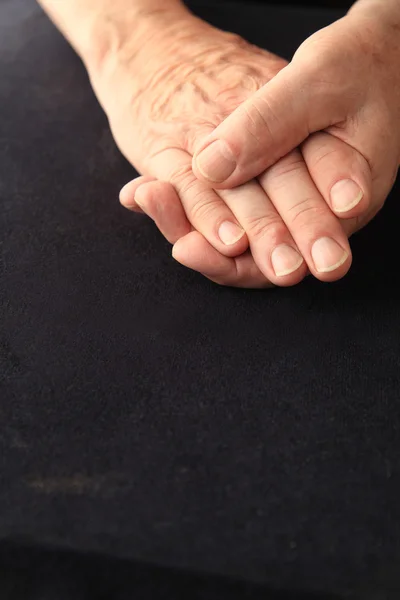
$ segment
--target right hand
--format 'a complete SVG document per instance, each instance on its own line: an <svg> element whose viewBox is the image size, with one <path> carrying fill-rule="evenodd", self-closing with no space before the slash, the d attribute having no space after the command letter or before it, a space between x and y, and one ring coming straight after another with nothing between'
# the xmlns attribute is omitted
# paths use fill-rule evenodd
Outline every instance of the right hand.
<svg viewBox="0 0 400 600"><path fill-rule="evenodd" d="M192 228L202 235L210 248L226 259L254 261L255 265L250 271L257 280L254 285L292 285L302 280L309 270L320 279L328 282L343 276L350 266L351 254L346 233L312 181L299 149L295 150L265 173L265 186L260 177L232 190L214 190L196 178L192 171L192 158L196 141L208 134L241 104L281 70L287 64L284 60L250 44L236 35L218 30L185 10L163 12L153 16L148 28L151 33L140 49L131 47L129 37L121 42L118 49L104 61L103 68L91 77L95 91L108 117L114 137L123 154L144 177L172 184L181 201L189 232ZM325 269L319 272L310 256L310 240L315 240L333 231L343 259L335 270ZM328 141L324 138L314 145L314 159L322 173L330 161L326 157L333 152L344 160L349 158L348 150L335 140L335 148L330 149ZM365 192L368 197L368 172L361 160L360 166ZM295 258L296 268L291 270L288 263L291 257ZM247 276L245 287L252 287ZM357 217L356 208L349 216ZM250 244L251 252L244 254Z"/></svg>

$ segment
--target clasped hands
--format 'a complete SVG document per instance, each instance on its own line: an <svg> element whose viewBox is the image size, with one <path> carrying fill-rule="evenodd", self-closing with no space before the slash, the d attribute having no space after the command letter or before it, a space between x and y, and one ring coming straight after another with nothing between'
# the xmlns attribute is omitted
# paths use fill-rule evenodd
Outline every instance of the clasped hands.
<svg viewBox="0 0 400 600"><path fill-rule="evenodd" d="M400 30L390 12L376 10L373 0L362 10L356 7L341 19L312 35L300 46L290 63L245 41L240 36L219 30L184 10L174 16L157 14L153 35L133 57L128 43L109 67L107 77L96 82L95 89L109 117L112 132L121 151L142 175L123 187L119 201L129 209L149 215L172 246L174 259L221 285L252 288L297 285L308 273L325 282L341 279L349 270L352 258L348 238L367 223L379 212L396 178L400 156Z"/></svg>

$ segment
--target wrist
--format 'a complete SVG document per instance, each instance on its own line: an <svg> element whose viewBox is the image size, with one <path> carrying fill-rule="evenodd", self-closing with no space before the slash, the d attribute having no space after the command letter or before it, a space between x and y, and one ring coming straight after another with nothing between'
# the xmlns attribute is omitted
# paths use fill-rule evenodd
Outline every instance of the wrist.
<svg viewBox="0 0 400 600"><path fill-rule="evenodd" d="M397 67L399 56L400 4L400 0L358 0L349 11L347 18L351 26L355 39L361 40L363 52L369 55L375 64L380 64L380 72L383 76L389 72L392 77L394 70L397 72Z"/></svg>
<svg viewBox="0 0 400 600"><path fill-rule="evenodd" d="M102 77L104 72L120 63L124 63L127 59L140 62L142 53L160 38L176 26L182 18L187 18L189 11L180 0L146 0L142 3L137 2L127 8L127 2L123 0L120 7L116 3L106 2L110 5L105 12L94 16L88 30L88 34L82 43L79 53L91 77Z"/></svg>
<svg viewBox="0 0 400 600"><path fill-rule="evenodd" d="M109 54L114 53L129 39L132 46L136 44L138 49L145 39L152 26L151 22L159 16L188 11L181 0L37 0L54 23L68 40L81 58L88 70L95 73L99 70Z"/></svg>
<svg viewBox="0 0 400 600"><path fill-rule="evenodd" d="M357 0L349 11L348 15L362 17L376 21L385 26L395 28L398 36L398 27L400 27L400 0Z"/></svg>

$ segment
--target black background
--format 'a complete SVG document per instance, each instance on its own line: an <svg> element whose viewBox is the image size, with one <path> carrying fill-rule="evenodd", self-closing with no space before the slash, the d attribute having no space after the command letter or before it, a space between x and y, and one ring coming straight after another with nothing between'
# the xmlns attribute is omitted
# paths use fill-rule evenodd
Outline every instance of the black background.
<svg viewBox="0 0 400 600"><path fill-rule="evenodd" d="M331 594L341 598L386 599L398 592L400 521L400 323L398 273L399 188L398 183L381 214L352 241L354 265L344 281L326 286L310 278L295 288L267 291L222 289L171 260L170 247L149 220L121 209L117 200L119 188L136 174L117 150L79 59L31 0L0 0L0 229L1 253L0 316L0 575L6 600L165 598L326 599ZM190 3L201 16L289 59L303 38L339 16L340 12L275 8L247 3L243 6L203 1Z"/></svg>

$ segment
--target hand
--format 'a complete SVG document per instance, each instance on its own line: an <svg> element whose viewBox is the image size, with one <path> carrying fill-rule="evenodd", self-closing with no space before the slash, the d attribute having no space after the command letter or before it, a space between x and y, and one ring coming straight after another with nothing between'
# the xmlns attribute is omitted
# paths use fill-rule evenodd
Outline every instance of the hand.
<svg viewBox="0 0 400 600"><path fill-rule="evenodd" d="M237 257L230 258L223 255L213 248L199 232L195 231L188 220L179 197L174 187L169 183L157 180L148 176L142 176L133 180L124 186L120 193L121 204L135 212L147 215L154 221L159 230L170 243L174 244L172 254L175 259L183 265L200 273L215 283L225 286L247 288L266 288L274 286L258 268L249 250ZM361 219L354 218L343 221L342 225L348 237L363 226Z"/></svg>
<svg viewBox="0 0 400 600"><path fill-rule="evenodd" d="M100 77L91 77L94 88L109 118L112 131L119 147L136 168L144 174L174 184L190 224L218 251L226 257L235 257L246 251L249 242L255 263L266 279L278 285L290 285L301 281L309 269L317 278L328 281L341 277L350 268L351 256L347 235L313 183L298 149L293 152L266 174L270 192L266 195L263 183L255 180L238 189L216 192L194 176L191 166L194 145L197 138L212 130L286 64L283 60L249 44L237 36L220 31L191 15L168 17L163 14L149 41L139 52L130 48L128 38L108 62ZM319 142L320 165L317 170L325 167L327 152L339 152L348 156L348 147L337 139L327 137L323 145ZM358 157L360 184L365 193L362 202L345 216L355 217L369 194L368 168L362 157ZM329 248L328 232L334 240ZM242 225L235 231L233 225Z"/></svg>
<svg viewBox="0 0 400 600"><path fill-rule="evenodd" d="M359 200L358 187L368 181L367 164L372 177L371 191L358 213L366 224L383 205L396 177L400 158L400 69L399 23L394 22L394 2L359 2L347 16L313 35L301 45L290 64L246 101L197 146L193 162L193 169L199 180L211 182L216 189L233 188L260 174L299 144L307 167L320 193L334 210L335 202L344 210L347 202L349 210ZM262 175L263 186L269 194L272 188L272 175ZM332 141L324 147L327 134L344 145L336 147ZM218 153L218 144L224 151L225 160ZM327 131L309 137L311 132ZM365 174L365 179L360 178L360 168ZM315 140L320 140L320 150ZM397 3L397 16L400 11Z"/></svg>

